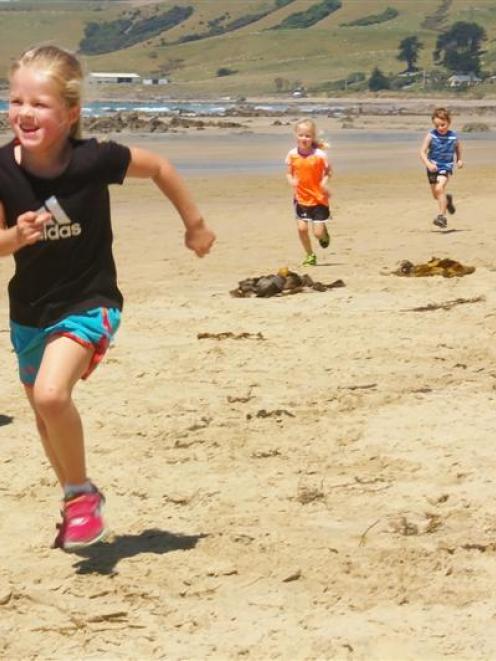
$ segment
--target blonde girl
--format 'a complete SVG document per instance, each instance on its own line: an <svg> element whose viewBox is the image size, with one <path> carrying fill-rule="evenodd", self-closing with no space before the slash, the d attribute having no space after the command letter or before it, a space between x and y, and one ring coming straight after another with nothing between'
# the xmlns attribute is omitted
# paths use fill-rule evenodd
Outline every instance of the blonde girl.
<svg viewBox="0 0 496 661"><path fill-rule="evenodd" d="M32 408L44 449L64 492L63 510L55 545L69 551L88 546L102 539L106 531L102 513L104 496L88 477L81 417L72 399L73 389L79 379L88 377L101 359L119 325L123 299L118 286L112 250L112 234L108 188L110 184L122 184L127 177L149 178L174 205L185 227L185 245L200 257L208 253L215 239L175 169L166 159L142 149L80 137L82 70L79 61L71 54L55 46L40 46L26 51L10 70L9 120L15 138L0 148L0 256L14 255L15 273L9 284L11 337L18 360L20 379Z"/></svg>
<svg viewBox="0 0 496 661"><path fill-rule="evenodd" d="M309 119L302 119L295 124L294 131L297 145L288 152L286 159L287 171L286 176L289 184L293 190L293 202L299 238L305 252L303 266L317 266L317 258L313 249L309 228L311 224L313 236L319 241L322 248L327 248L331 240L325 223L331 218L329 204L330 193L327 184L332 173L332 169L325 152L328 145L317 138L317 128L315 122Z"/></svg>

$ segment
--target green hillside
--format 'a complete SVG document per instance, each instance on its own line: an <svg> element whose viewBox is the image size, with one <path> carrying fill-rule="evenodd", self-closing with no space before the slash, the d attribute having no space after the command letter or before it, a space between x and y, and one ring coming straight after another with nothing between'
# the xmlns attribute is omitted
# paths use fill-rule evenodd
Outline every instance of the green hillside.
<svg viewBox="0 0 496 661"><path fill-rule="evenodd" d="M432 61L438 35L459 21L476 23L486 30L487 39L483 44L482 73L496 75L496 2L492 0L170 0L163 2L107 0L103 1L7 0L0 3L0 71L7 71L10 61L23 49L33 44L49 41L80 52L89 71L128 71L144 74L165 76L171 81L166 94L188 96L237 95L247 96L285 94L301 84L311 93L323 95L363 93L374 66L392 78L405 70L405 62L397 59L399 43L407 37L415 35L423 45L416 65L422 72L403 93L434 93L429 83L442 68ZM496 84L485 82L467 93L480 95L495 95Z"/></svg>

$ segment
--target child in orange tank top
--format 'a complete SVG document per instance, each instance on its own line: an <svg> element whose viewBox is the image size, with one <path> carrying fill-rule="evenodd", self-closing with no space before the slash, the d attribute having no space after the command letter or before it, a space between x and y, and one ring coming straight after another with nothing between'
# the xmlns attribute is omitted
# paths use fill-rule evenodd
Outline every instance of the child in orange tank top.
<svg viewBox="0 0 496 661"><path fill-rule="evenodd" d="M318 240L322 248L327 248L331 240L325 223L331 218L329 204L330 193L327 186L332 170L324 150L328 146L323 142L318 140L315 122L309 119L302 119L295 125L296 147L290 150L286 158L287 172L286 177L293 190L293 200L299 237L306 254L303 265L308 266L313 266L317 264L317 258L313 250L309 230L310 223L314 237Z"/></svg>

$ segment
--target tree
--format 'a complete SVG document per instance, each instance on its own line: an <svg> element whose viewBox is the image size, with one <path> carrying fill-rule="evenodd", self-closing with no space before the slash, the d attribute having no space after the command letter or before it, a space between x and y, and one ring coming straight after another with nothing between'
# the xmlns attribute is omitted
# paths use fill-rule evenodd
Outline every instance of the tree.
<svg viewBox="0 0 496 661"><path fill-rule="evenodd" d="M479 24L460 21L454 24L448 31L441 34L438 37L435 50L433 54L434 61L441 64L450 71L467 74L470 73L479 74L481 65L480 61L480 57L483 52L481 49L481 42L487 39L486 31Z"/></svg>
<svg viewBox="0 0 496 661"><path fill-rule="evenodd" d="M423 48L423 44L419 40L417 36L409 36L402 40L399 45L399 52L397 59L401 61L405 61L407 65L407 72L413 72L417 71L416 63L418 59L420 49Z"/></svg>
<svg viewBox="0 0 496 661"><path fill-rule="evenodd" d="M371 91L377 91L390 88L389 80L378 67L375 67L372 73L368 82L368 86Z"/></svg>

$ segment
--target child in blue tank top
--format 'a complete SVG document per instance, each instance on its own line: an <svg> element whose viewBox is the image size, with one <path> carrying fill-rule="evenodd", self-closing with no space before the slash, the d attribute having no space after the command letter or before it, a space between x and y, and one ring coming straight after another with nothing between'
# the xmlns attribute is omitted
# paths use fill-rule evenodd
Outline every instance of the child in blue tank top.
<svg viewBox="0 0 496 661"><path fill-rule="evenodd" d="M434 219L433 223L443 229L447 227L446 211L451 214L456 213L452 195L446 193L447 184L455 166L459 168L464 167L461 158L461 146L457 134L450 129L451 121L450 112L445 108L437 107L432 114L433 129L428 132L422 144L420 156L427 169L427 175L431 188L432 194L438 205L439 213Z"/></svg>

